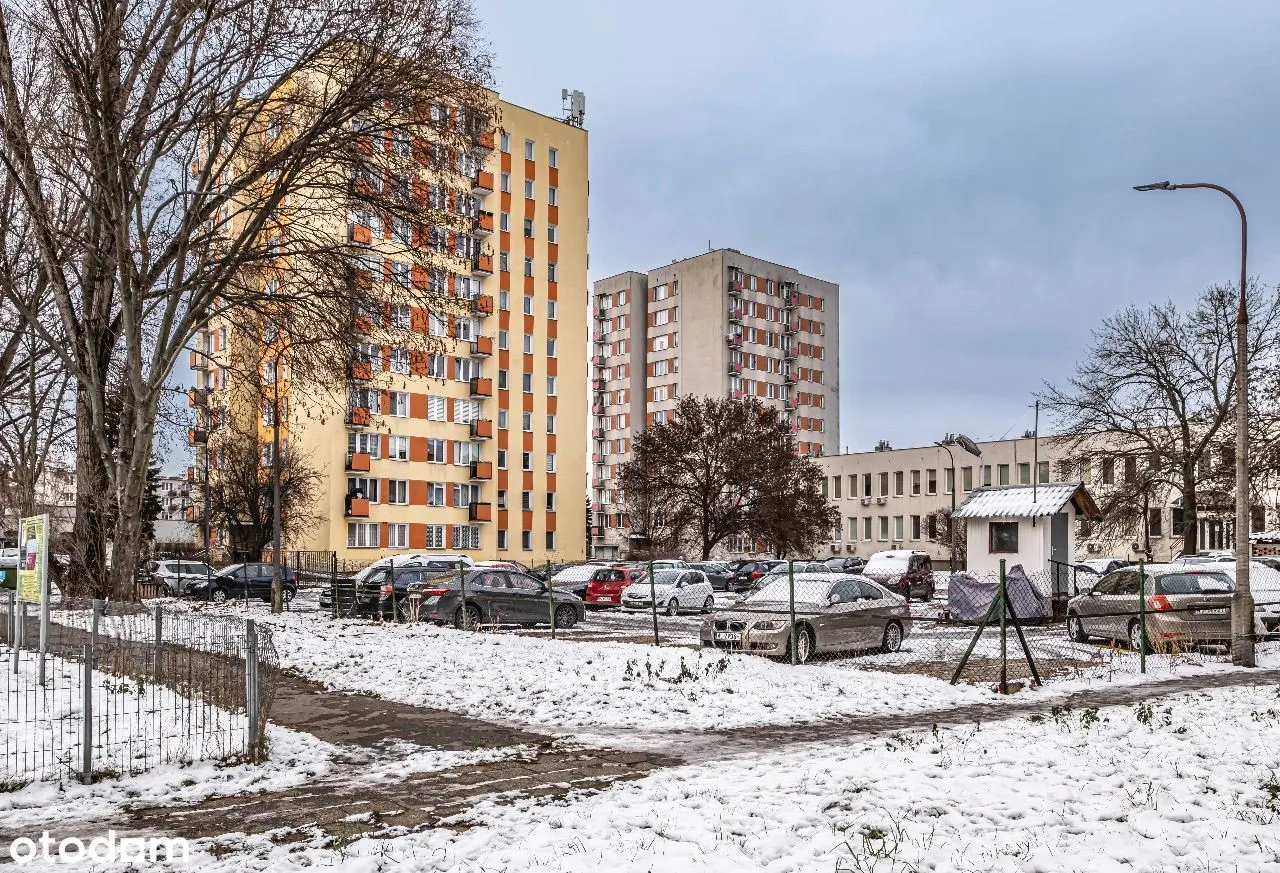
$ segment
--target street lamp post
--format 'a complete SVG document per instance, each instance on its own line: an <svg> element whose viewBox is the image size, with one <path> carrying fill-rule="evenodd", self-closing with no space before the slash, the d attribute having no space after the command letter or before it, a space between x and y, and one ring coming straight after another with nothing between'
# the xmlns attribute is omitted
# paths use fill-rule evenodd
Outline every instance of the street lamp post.
<svg viewBox="0 0 1280 873"><path fill-rule="evenodd" d="M954 455L951 449L951 445L956 444L974 456L981 457L981 452L973 441L963 434L949 435L944 440L934 442L938 446L944 448L948 453L950 461L951 513L948 520L949 546L949 567L951 575L956 572L956 531L954 517L956 506L956 496L958 485Z"/></svg>
<svg viewBox="0 0 1280 873"><path fill-rule="evenodd" d="M1182 189L1209 189L1220 192L1231 200L1238 210L1241 228L1241 245L1238 310L1236 320L1236 391L1237 395L1236 438L1236 504L1235 508L1236 560L1236 584L1232 604L1232 658L1235 665L1251 667L1256 665L1253 636L1254 605L1250 587L1250 526L1247 429L1248 425L1248 375L1247 364L1248 340L1247 333L1248 321L1246 288L1247 240L1247 217L1242 203L1230 190L1217 184L1201 182L1174 184L1166 181L1134 187L1138 191L1170 191Z"/></svg>

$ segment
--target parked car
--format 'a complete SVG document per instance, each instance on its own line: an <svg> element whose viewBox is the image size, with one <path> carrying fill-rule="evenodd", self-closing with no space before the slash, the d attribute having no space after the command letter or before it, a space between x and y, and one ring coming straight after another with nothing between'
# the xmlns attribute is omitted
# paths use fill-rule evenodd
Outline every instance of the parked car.
<svg viewBox="0 0 1280 873"><path fill-rule="evenodd" d="M1086 642L1095 637L1126 642L1137 650L1141 632L1141 597L1147 600L1147 638L1151 647L1158 650L1180 645L1226 644L1231 638L1230 605L1235 586L1230 574L1214 567L1174 563L1147 566L1145 588L1138 567L1128 567L1107 574L1087 593L1070 598L1067 608L1069 637L1076 642Z"/></svg>
<svg viewBox="0 0 1280 873"><path fill-rule="evenodd" d="M749 560L741 563L735 568L729 580L727 590L739 592L751 589L756 583L761 578L773 567L783 562L775 560Z"/></svg>
<svg viewBox="0 0 1280 873"><path fill-rule="evenodd" d="M596 569L586 588L584 600L587 605L599 607L621 605L622 592L629 586L646 578L646 568L642 565L631 564Z"/></svg>
<svg viewBox="0 0 1280 873"><path fill-rule="evenodd" d="M714 594L710 583L701 570L685 569L655 570L652 584L647 577L628 586L622 593L622 610L649 610L654 602L669 615L673 616L683 611L710 611L714 604Z"/></svg>
<svg viewBox="0 0 1280 873"><path fill-rule="evenodd" d="M569 592L580 598L584 597L589 583L596 573L601 569L602 565L589 563L566 566L550 578L550 584L557 589Z"/></svg>
<svg viewBox="0 0 1280 873"><path fill-rule="evenodd" d="M803 664L814 654L876 649L886 652L896 652L912 629L910 608L906 599L865 577L843 574L806 573L797 578L796 591L805 593L805 600L795 603L795 660ZM788 579L778 579L749 597L737 609L717 613L703 621L699 637L703 646L759 654L777 658L790 658L792 635L790 585Z"/></svg>
<svg viewBox="0 0 1280 873"><path fill-rule="evenodd" d="M526 573L511 570L479 569L466 574L465 602L460 579L447 577L409 581L404 589L409 596L397 603L401 618L410 618L416 598L419 620L471 629L488 624L512 624L527 625L550 624L553 615L557 628L571 628L585 616L585 605L581 599L566 591L547 584Z"/></svg>
<svg viewBox="0 0 1280 873"><path fill-rule="evenodd" d="M847 557L835 557L828 559L824 562L829 568L836 572L854 574L860 574L866 566L867 559L860 556L849 556Z"/></svg>
<svg viewBox="0 0 1280 873"><path fill-rule="evenodd" d="M232 599L259 598L266 601L270 600L275 568L271 563L248 562L230 565L220 569L211 577L194 580L187 588L188 593L220 603ZM297 591L296 576L292 568L284 567L283 571L283 597L286 603L294 598Z"/></svg>
<svg viewBox="0 0 1280 873"><path fill-rule="evenodd" d="M715 591L727 591L732 572L726 563L709 561L707 562L697 562L689 564L690 568L702 571Z"/></svg>
<svg viewBox="0 0 1280 873"><path fill-rule="evenodd" d="M162 595L168 597L178 597L191 593L191 584L196 581L203 581L215 575L219 572L206 563L172 559L147 562L145 569L148 580L158 585Z"/></svg>
<svg viewBox="0 0 1280 873"><path fill-rule="evenodd" d="M1101 577L1116 570L1129 566L1129 561L1119 558L1111 557L1109 558L1103 558L1087 559L1080 562L1077 566L1088 568Z"/></svg>
<svg viewBox="0 0 1280 873"><path fill-rule="evenodd" d="M1252 558L1250 564L1250 585L1254 606L1256 626L1254 631L1263 637L1280 633L1280 570L1263 558ZM1224 572L1235 581L1236 567L1232 563L1213 565L1212 569Z"/></svg>
<svg viewBox="0 0 1280 873"><path fill-rule="evenodd" d="M338 580L340 585L354 585L358 591L371 574L381 569L392 568L410 568L431 571L433 576L442 576L450 573L457 574L460 561L468 569L475 563L465 555L421 553L409 553L377 559L349 579ZM332 589L328 585L320 589L318 606L322 610L332 610Z"/></svg>
<svg viewBox="0 0 1280 873"><path fill-rule="evenodd" d="M887 550L871 554L863 571L863 575L909 600L913 597L929 602L934 598L936 591L931 558L926 552L918 550Z"/></svg>

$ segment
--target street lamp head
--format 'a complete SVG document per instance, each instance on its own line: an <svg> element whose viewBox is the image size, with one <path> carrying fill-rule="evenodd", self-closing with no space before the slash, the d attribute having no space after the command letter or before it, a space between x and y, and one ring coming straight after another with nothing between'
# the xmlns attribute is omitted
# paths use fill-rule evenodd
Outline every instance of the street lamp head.
<svg viewBox="0 0 1280 873"><path fill-rule="evenodd" d="M1173 190L1177 187L1167 181L1135 186L1134 187L1135 191L1143 192L1159 190Z"/></svg>

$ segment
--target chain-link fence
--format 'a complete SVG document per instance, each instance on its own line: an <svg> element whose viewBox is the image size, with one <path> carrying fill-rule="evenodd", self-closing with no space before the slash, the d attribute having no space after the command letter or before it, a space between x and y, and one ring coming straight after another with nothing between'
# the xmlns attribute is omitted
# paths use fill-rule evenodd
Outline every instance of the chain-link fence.
<svg viewBox="0 0 1280 873"><path fill-rule="evenodd" d="M35 780L73 778L87 782L99 777L140 773L158 764L199 759L257 758L261 752L266 720L274 697L277 661L269 628L228 616L197 615L154 607L98 601L54 603L43 629L38 605L20 603L9 592L0 602L0 785L13 787Z"/></svg>

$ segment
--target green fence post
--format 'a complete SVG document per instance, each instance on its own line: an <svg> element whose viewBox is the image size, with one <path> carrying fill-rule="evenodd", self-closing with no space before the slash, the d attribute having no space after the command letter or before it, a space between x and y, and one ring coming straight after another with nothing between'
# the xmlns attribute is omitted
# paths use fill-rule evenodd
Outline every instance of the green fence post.
<svg viewBox="0 0 1280 873"><path fill-rule="evenodd" d="M1148 646L1147 627L1147 605L1145 563L1145 559L1140 559L1139 563L1140 585L1140 628L1139 639L1140 661L1140 673L1146 674L1146 658Z"/></svg>
<svg viewBox="0 0 1280 873"><path fill-rule="evenodd" d="M460 560L458 564L460 587L462 618L462 628L464 631L469 630L469 614L466 596L465 564Z"/></svg>
<svg viewBox="0 0 1280 873"><path fill-rule="evenodd" d="M1007 630L1006 625L1007 601L1006 561L1002 558L999 563L999 593L998 597L1000 605L1000 641L1001 661L999 683L999 693L1008 694L1007 673Z"/></svg>
<svg viewBox="0 0 1280 873"><path fill-rule="evenodd" d="M794 561L788 560L790 632L789 637L790 660L792 665L797 664L797 638L796 629L794 577Z"/></svg>
<svg viewBox="0 0 1280 873"><path fill-rule="evenodd" d="M551 639L556 639L555 604L553 594L553 589L551 581L551 563L548 559L545 570L551 633Z"/></svg>
<svg viewBox="0 0 1280 873"><path fill-rule="evenodd" d="M656 596L656 587L654 570L651 558L647 563L647 567L651 592L651 607L653 638L653 643L656 647L660 645L657 613Z"/></svg>

